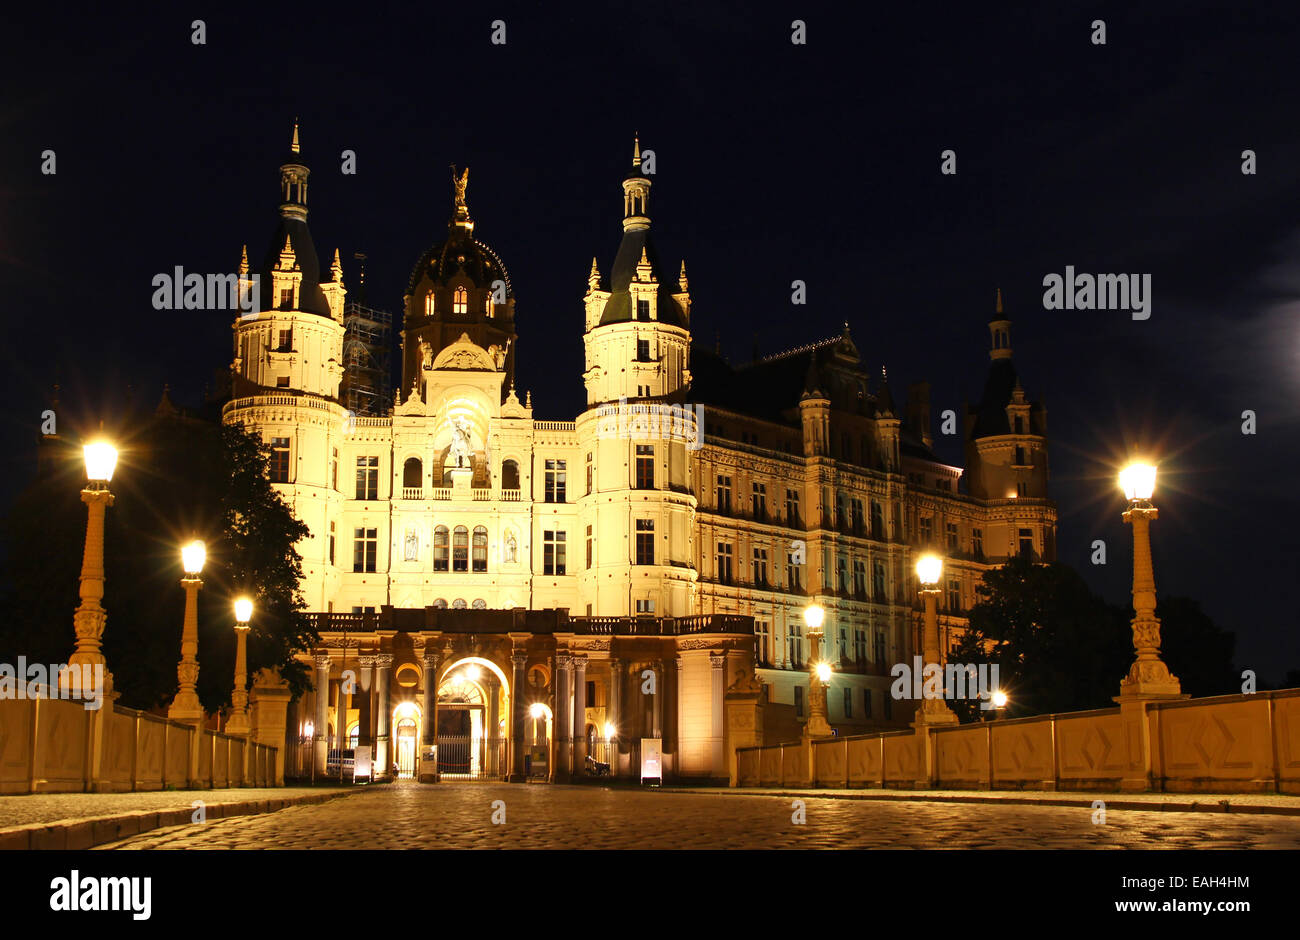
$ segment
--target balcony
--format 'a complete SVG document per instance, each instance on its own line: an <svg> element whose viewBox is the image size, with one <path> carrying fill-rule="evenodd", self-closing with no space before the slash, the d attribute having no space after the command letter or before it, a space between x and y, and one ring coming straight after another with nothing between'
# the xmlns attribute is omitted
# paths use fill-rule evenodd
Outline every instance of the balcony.
<svg viewBox="0 0 1300 940"><path fill-rule="evenodd" d="M423 487L402 487L401 492L401 498L404 500L419 500L423 499Z"/></svg>

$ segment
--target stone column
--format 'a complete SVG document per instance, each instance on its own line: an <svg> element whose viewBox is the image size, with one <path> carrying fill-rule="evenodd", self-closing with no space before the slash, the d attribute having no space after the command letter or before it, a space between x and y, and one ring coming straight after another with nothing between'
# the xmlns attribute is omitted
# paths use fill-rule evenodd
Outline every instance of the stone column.
<svg viewBox="0 0 1300 940"><path fill-rule="evenodd" d="M626 677L626 661L622 659L612 659L610 669L609 722L614 726L614 738L611 742L609 759L611 776L620 776L622 771L621 758L621 743L625 733L626 718L624 712L624 697Z"/></svg>
<svg viewBox="0 0 1300 940"><path fill-rule="evenodd" d="M585 770L585 763L587 755L586 716L586 667L587 657L583 655L573 655L574 671L574 703L572 727L573 731L574 752L573 767L575 776L582 776Z"/></svg>
<svg viewBox="0 0 1300 940"><path fill-rule="evenodd" d="M290 695L287 683L281 679L278 670L264 669L258 672L251 695L252 711L252 743L276 747L275 765L271 770L271 785L284 786L285 755L287 732L286 721Z"/></svg>
<svg viewBox="0 0 1300 940"><path fill-rule="evenodd" d="M169 719L200 725L204 714L196 692L196 685L200 667L197 659L198 637L197 595L203 583L199 577L185 577L181 582L186 594L186 599L181 648L181 658L177 668L179 689L168 710Z"/></svg>
<svg viewBox="0 0 1300 940"><path fill-rule="evenodd" d="M712 754L710 776L716 778L728 775L728 771L724 753L725 725L725 676L726 654L719 652L710 652L711 675L710 716L711 720L710 733Z"/></svg>
<svg viewBox="0 0 1300 940"><path fill-rule="evenodd" d="M683 719L685 712L683 701L684 697L684 661L679 653L674 657L675 669L674 729L673 742L674 751L673 766L675 773L680 773L683 759Z"/></svg>
<svg viewBox="0 0 1300 940"><path fill-rule="evenodd" d="M487 681L489 699L487 736L489 744L488 765L489 774L497 775L501 774L500 759L500 697L501 685L494 673L490 673Z"/></svg>
<svg viewBox="0 0 1300 940"><path fill-rule="evenodd" d="M373 706L374 692L373 675L375 663L375 655L361 655L359 659L361 669L360 684L362 692L359 696L359 725L358 746L371 748L372 768L373 772L374 744L374 710Z"/></svg>
<svg viewBox="0 0 1300 940"><path fill-rule="evenodd" d="M519 649L512 656L512 689L511 693L512 715L510 733L511 771L508 782L524 782L526 779L524 771L524 758L526 733L525 724L527 717L524 702L525 669L527 657L523 650Z"/></svg>
<svg viewBox="0 0 1300 940"><path fill-rule="evenodd" d="M391 777L390 727L392 712L389 691L390 676L393 657L391 653L379 653L376 657L376 706L378 710L376 753L376 779Z"/></svg>
<svg viewBox="0 0 1300 940"><path fill-rule="evenodd" d="M665 691L663 684L666 680L665 672L662 661L655 661L650 667L654 673L654 687L651 717L650 737L663 739L663 695Z"/></svg>
<svg viewBox="0 0 1300 940"><path fill-rule="evenodd" d="M74 676L69 669L61 670L60 687L81 688L86 667L100 667L103 672L103 688L105 695L112 691L112 677L102 653L102 637L106 622L106 613L100 603L104 595L104 530L106 509L115 499L106 484L100 485L93 483L81 492L81 499L88 505L88 519L80 581L80 604L74 614L74 629L76 637L76 647L67 664L80 670Z"/></svg>
<svg viewBox="0 0 1300 940"><path fill-rule="evenodd" d="M555 738L555 758L552 770L552 779L563 782L570 778L572 720L570 710L572 655L564 650L556 653L556 689L554 714Z"/></svg>
<svg viewBox="0 0 1300 940"><path fill-rule="evenodd" d="M440 656L435 648L426 646L423 658L424 674L423 732L419 781L428 783L439 782L438 768L436 760L429 766L424 765L425 757L437 743L437 723L438 673L440 662Z"/></svg>
<svg viewBox="0 0 1300 940"><path fill-rule="evenodd" d="M324 777L326 770L328 743L328 693L329 687L330 657L329 652L317 652L314 657L315 673L315 711L313 736L314 758L314 773L316 777Z"/></svg>

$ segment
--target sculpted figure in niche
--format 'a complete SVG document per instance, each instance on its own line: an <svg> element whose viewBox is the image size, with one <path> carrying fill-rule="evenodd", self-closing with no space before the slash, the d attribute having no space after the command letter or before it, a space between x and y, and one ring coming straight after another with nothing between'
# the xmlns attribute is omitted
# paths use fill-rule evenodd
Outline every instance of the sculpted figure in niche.
<svg viewBox="0 0 1300 940"><path fill-rule="evenodd" d="M515 536L512 531L508 531L505 540L505 563L515 563L517 559L517 544Z"/></svg>
<svg viewBox="0 0 1300 940"><path fill-rule="evenodd" d="M420 339L419 348L422 364L422 368L427 370L432 368L433 352L431 344L426 339Z"/></svg>
<svg viewBox="0 0 1300 940"><path fill-rule="evenodd" d="M449 454L451 458L455 459L457 468L465 465L465 460L470 454L470 430L463 418L457 417L452 419L452 432L453 436Z"/></svg>

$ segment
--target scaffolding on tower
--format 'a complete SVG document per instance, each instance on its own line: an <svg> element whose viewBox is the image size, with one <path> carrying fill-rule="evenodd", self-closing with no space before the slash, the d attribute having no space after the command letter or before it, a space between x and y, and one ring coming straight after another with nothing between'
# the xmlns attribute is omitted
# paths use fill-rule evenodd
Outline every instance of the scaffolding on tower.
<svg viewBox="0 0 1300 940"><path fill-rule="evenodd" d="M340 391L341 402L346 409L359 416L379 416L387 414L392 402L392 393L389 367L392 326L392 317L390 313L372 308L358 302L349 302L345 305L344 316L345 333L343 349L344 369Z"/></svg>

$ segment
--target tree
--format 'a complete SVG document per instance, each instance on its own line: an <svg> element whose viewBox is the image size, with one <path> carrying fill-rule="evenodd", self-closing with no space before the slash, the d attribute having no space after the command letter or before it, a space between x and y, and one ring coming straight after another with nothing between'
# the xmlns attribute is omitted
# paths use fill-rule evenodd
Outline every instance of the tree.
<svg viewBox="0 0 1300 940"><path fill-rule="evenodd" d="M300 593L301 558L295 546L309 531L268 482L268 448L244 430L168 413L128 417L117 439L121 453L112 484L116 502L107 512L105 540L107 622L103 649L123 705L147 709L167 703L176 691L184 601L179 545L197 536L206 542L207 556L199 599L199 698L211 712L230 703L235 649L232 602L239 593L249 593L256 605L248 645L249 676L266 667L279 667L296 696L308 685L307 671L292 655L315 640ZM73 648L72 612L75 608L87 513L78 496L84 478L79 449L65 445L48 464L50 469L23 492L3 526L10 556L0 591L6 610L22 613L0 625L0 651L10 663L19 655L46 663L65 663Z"/></svg>

